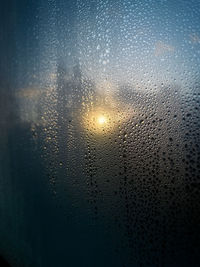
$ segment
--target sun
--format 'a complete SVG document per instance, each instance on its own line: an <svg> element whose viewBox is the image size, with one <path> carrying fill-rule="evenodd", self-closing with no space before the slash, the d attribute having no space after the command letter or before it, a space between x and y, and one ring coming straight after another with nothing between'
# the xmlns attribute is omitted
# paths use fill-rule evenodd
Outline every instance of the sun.
<svg viewBox="0 0 200 267"><path fill-rule="evenodd" d="M85 116L83 118L84 128L88 130L87 131L98 134L105 134L113 131L114 121L114 115L112 111L108 109L100 107L96 107L95 110L90 111L83 115Z"/></svg>
<svg viewBox="0 0 200 267"><path fill-rule="evenodd" d="M126 121L127 121L129 117L133 115L133 113L128 105L120 103L119 101L112 99L111 99L109 103L94 104L92 101L92 105L88 105L88 108L84 107L85 110L83 110L82 115L81 123L85 131L88 133L94 134L98 136L109 136L109 135L114 133L118 127Z"/></svg>
<svg viewBox="0 0 200 267"><path fill-rule="evenodd" d="M103 115L99 115L97 118L97 123L102 126L104 126L107 122L107 120L105 116Z"/></svg>

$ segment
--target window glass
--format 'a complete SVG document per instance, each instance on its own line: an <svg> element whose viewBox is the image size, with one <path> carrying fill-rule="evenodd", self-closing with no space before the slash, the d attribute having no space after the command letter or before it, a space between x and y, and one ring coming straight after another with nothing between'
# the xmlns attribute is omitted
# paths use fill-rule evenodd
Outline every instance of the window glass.
<svg viewBox="0 0 200 267"><path fill-rule="evenodd" d="M0 191L0 255L13 266L64 267L80 267L199 266L200 230L200 170L199 114L200 89L200 2L193 0L188 1L154 0L150 1L94 0L59 1L53 0L7 0L0 4Z"/></svg>

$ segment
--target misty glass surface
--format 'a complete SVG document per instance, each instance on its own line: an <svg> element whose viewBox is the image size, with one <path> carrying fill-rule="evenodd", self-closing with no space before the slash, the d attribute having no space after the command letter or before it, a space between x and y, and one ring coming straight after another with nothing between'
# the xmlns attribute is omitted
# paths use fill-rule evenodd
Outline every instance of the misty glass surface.
<svg viewBox="0 0 200 267"><path fill-rule="evenodd" d="M78 0L74 1L60 0L2 0L0 4L0 255L14 267L150 267L163 266L167 267L200 266L200 136L200 2L196 0L135 0Z"/></svg>

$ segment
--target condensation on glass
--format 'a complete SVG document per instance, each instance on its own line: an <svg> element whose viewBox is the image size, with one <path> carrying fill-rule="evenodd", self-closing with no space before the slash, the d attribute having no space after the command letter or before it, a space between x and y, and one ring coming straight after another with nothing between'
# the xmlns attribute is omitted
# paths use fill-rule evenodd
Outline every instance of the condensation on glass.
<svg viewBox="0 0 200 267"><path fill-rule="evenodd" d="M0 255L13 266L54 267L115 267L164 266L168 267L191 266L200 266L199 252L200 246L200 144L199 140L200 76L200 2L194 0L188 1L153 0L149 1L92 0L60 1L9 0L1 2L0 7L0 160Z"/></svg>

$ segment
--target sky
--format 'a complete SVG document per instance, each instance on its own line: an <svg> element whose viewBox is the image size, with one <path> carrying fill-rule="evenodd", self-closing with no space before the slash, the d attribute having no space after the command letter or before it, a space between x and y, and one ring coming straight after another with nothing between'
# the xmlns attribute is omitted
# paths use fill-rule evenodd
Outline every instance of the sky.
<svg viewBox="0 0 200 267"><path fill-rule="evenodd" d="M13 9L10 16L7 20L8 32L12 29L11 39L14 43L12 67L14 75L20 88L38 84L48 83L50 77L57 72L57 67L60 61L69 70L79 61L83 74L100 83L106 79L115 83L128 83L137 88L154 88L154 85L177 83L187 90L198 77L200 58L200 20L199 13L200 5L199 1L154 1L83 1L79 0L75 1L30 1L14 1Z"/></svg>

